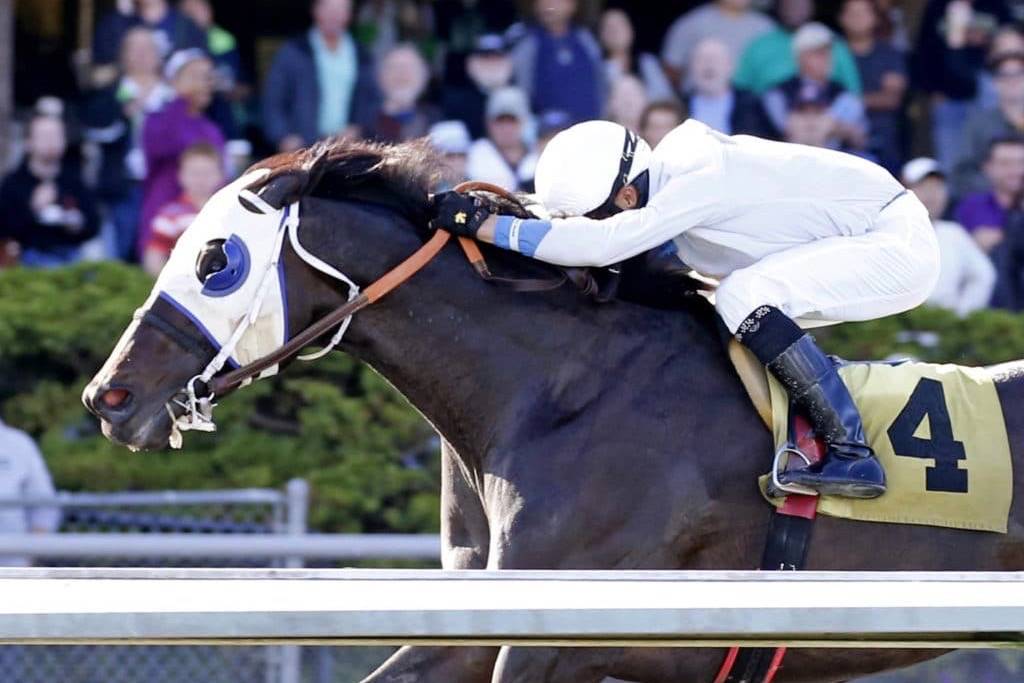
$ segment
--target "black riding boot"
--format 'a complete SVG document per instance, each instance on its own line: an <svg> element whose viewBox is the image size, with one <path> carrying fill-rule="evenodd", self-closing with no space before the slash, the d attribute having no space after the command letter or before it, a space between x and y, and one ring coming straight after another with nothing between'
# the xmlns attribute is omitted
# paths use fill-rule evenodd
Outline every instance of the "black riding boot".
<svg viewBox="0 0 1024 683"><path fill-rule="evenodd" d="M804 335L767 365L768 369L784 385L793 401L809 418L815 431L827 443L827 453L823 461L811 467L780 473L779 478L783 484L796 484L815 490L824 495L835 495L853 498L875 498L886 492L885 473L865 438L860 414L832 361L820 350L809 335Z"/></svg>
<svg viewBox="0 0 1024 683"><path fill-rule="evenodd" d="M780 474L780 481L785 484L797 484L825 494L856 498L872 498L882 495L886 489L884 471L866 441L860 414L833 363L801 329L779 309L763 305L743 321L736 334L737 339L751 350L783 385L793 401L809 418L815 431L827 444L826 458L817 465Z"/></svg>

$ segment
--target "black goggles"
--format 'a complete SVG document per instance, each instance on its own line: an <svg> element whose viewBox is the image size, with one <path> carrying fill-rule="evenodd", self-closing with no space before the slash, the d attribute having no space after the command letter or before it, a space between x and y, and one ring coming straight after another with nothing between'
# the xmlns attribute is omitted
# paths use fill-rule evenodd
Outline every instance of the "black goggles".
<svg viewBox="0 0 1024 683"><path fill-rule="evenodd" d="M637 134L627 128L619 168L612 185L610 194L602 205L584 215L588 218L599 220L607 218L622 211L614 202L621 189L627 185L639 139Z"/></svg>

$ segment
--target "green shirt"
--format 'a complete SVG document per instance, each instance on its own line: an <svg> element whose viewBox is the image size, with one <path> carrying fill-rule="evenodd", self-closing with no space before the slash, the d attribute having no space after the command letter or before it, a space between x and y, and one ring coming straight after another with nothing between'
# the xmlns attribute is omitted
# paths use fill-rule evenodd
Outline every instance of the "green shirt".
<svg viewBox="0 0 1024 683"><path fill-rule="evenodd" d="M792 33L780 27L757 38L744 50L733 79L736 86L758 93L762 93L774 86L797 75L797 63L792 47ZM832 49L833 67L831 78L841 84L848 90L859 95L862 91L860 78L855 61L845 41L835 38Z"/></svg>
<svg viewBox="0 0 1024 683"><path fill-rule="evenodd" d="M328 48L319 31L313 28L310 34L318 76L320 95L318 118L318 131L323 136L331 136L339 133L349 124L352 97L358 76L358 59L354 41L348 33L344 34L333 51Z"/></svg>

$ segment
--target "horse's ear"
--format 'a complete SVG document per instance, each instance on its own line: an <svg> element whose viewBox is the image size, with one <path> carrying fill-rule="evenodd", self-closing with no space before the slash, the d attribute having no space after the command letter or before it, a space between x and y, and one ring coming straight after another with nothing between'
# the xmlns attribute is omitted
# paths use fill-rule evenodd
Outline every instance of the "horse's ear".
<svg viewBox="0 0 1024 683"><path fill-rule="evenodd" d="M266 181L261 181L257 187L249 188L255 191L251 194L242 192L239 196L239 200L243 207L254 213L266 213L263 209L266 205L276 211L291 203L300 199L308 181L308 173L300 170L283 173ZM253 201L254 195L260 201Z"/></svg>

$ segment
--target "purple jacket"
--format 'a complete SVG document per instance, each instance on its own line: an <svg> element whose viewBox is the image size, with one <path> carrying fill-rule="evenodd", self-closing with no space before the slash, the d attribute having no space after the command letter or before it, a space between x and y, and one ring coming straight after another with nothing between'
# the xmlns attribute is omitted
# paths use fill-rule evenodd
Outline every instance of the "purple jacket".
<svg viewBox="0 0 1024 683"><path fill-rule="evenodd" d="M162 110L148 116L143 124L142 145L146 161L147 174L143 184L143 199L137 243L140 252L147 242L152 230L151 222L162 206L178 198L182 191L177 179L179 158L182 152L193 144L204 142L214 145L223 155L224 137L218 127L206 117L190 115L187 102L179 98L167 104Z"/></svg>

